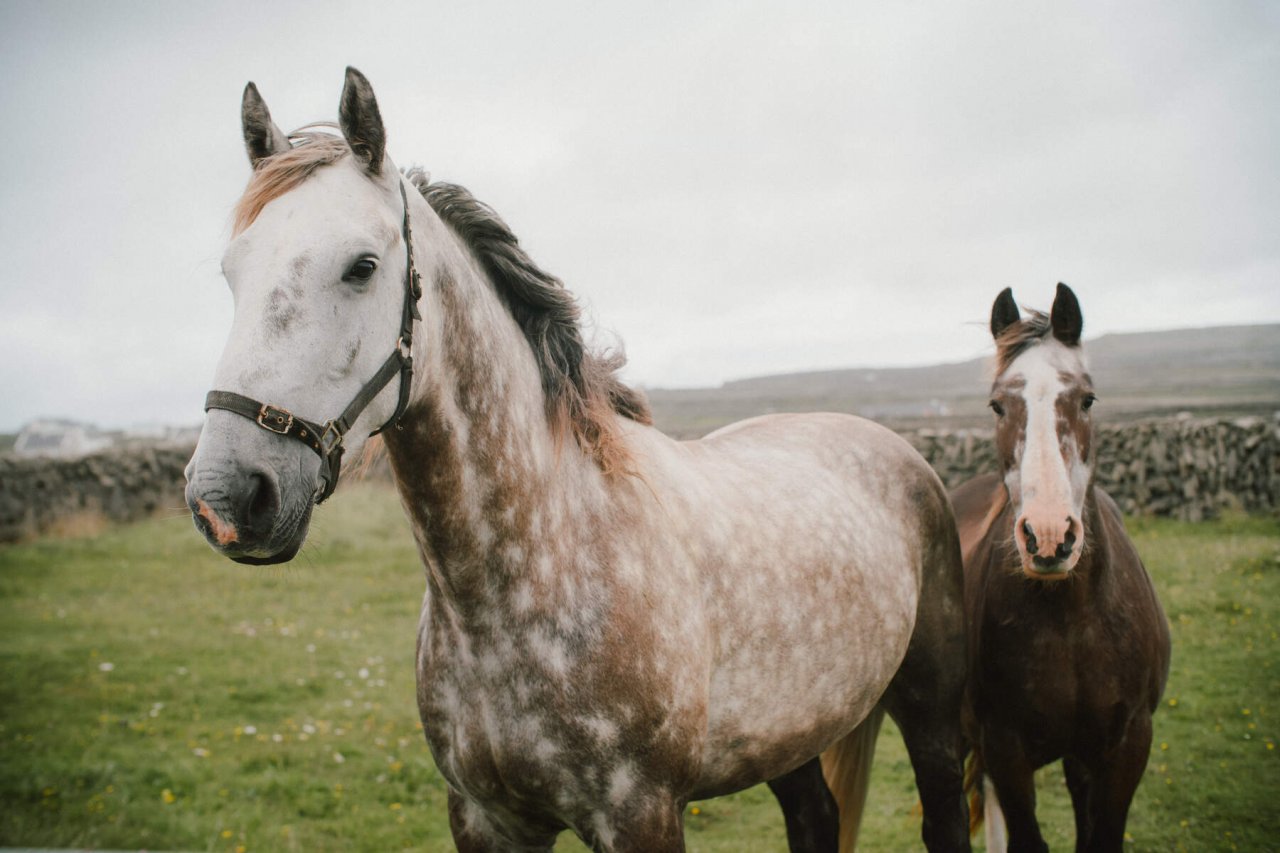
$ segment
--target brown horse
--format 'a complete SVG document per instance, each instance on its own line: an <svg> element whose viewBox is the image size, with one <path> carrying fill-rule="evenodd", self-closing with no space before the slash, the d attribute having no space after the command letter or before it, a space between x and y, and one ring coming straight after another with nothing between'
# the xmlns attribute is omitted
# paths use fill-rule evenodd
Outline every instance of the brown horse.
<svg viewBox="0 0 1280 853"><path fill-rule="evenodd" d="M313 506L333 492L343 449L354 458L368 434L385 428L390 463L423 560L426 587L417 639L417 699L428 744L447 784L451 827L460 851L545 851L568 829L599 851L680 852L684 804L768 781L783 806L793 850L828 850L855 834L876 730L885 711L898 719L921 787L925 843L933 850L968 848L960 711L964 679L963 580L953 514L941 482L909 444L875 424L845 415L773 416L736 424L696 442L674 442L651 426L645 400L615 377L621 362L585 347L576 302L560 282L534 265L501 219L462 188L399 172L385 155L386 133L368 80L349 68L339 110L341 133L282 134L251 83L242 103L243 132L254 169L223 264L236 310L200 441L188 471L188 501L199 528L218 552L248 564L288 561L303 544Z"/></svg>
<svg viewBox="0 0 1280 853"><path fill-rule="evenodd" d="M970 681L965 720L974 748L971 783L984 773L988 850L1004 850L1006 822L1008 850L1047 851L1035 817L1034 770L1061 757L1075 813L1077 851L1121 850L1128 808L1148 760L1154 710L1159 703L1169 668L1170 638L1164 612L1112 498L1094 484L1092 406L1096 399L1080 343L1082 318L1076 296L1060 283L1051 312L1021 316L1008 288L994 302L990 327L997 344L996 374L991 393L1001 474L976 477L952 492L964 557Z"/></svg>

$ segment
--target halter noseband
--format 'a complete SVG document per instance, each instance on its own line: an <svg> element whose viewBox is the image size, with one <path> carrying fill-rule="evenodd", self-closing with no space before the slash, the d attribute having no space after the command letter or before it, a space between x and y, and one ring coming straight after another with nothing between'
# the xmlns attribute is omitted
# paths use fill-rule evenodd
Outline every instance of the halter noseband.
<svg viewBox="0 0 1280 853"><path fill-rule="evenodd" d="M404 208L403 231L407 260L404 301L399 336L394 351L338 417L320 425L295 415L287 410L228 391L209 391L204 410L223 409L250 419L266 430L301 441L320 456L322 487L316 499L317 504L327 499L336 488L342 461L344 436L367 406L399 372L400 378L399 398L396 410L387 422L370 434L375 435L396 423L408 406L412 375L412 337L414 320L421 320L417 305L422 292L420 277L414 263L409 206L403 179L399 188Z"/></svg>

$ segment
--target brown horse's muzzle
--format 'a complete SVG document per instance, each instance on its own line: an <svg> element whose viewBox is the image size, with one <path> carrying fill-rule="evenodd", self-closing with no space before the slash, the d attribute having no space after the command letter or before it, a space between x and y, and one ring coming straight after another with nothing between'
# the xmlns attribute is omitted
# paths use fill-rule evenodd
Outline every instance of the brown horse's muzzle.
<svg viewBox="0 0 1280 853"><path fill-rule="evenodd" d="M1083 540L1081 523L1072 515L1064 516L1060 513L1028 511L1020 514L1015 524L1014 534L1024 574L1034 579L1052 581L1065 579L1079 560Z"/></svg>

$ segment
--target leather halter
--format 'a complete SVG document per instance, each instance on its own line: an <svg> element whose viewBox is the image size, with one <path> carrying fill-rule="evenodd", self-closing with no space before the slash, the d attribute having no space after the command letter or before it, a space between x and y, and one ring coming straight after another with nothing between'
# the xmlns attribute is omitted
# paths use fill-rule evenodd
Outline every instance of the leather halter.
<svg viewBox="0 0 1280 853"><path fill-rule="evenodd" d="M403 179L399 188L404 206L403 231L407 261L404 300L399 335L394 351L339 416L321 425L298 416L283 408L260 402L234 392L213 390L208 393L204 410L217 409L229 411L252 420L265 430L296 439L309 447L320 457L322 486L316 498L317 505L327 499L336 487L340 472L344 437L360 414L397 374L401 375L397 409L387 422L370 434L375 435L396 423L407 407L412 383L412 337L414 320L421 320L417 305L422 293L420 276L414 265L409 206Z"/></svg>

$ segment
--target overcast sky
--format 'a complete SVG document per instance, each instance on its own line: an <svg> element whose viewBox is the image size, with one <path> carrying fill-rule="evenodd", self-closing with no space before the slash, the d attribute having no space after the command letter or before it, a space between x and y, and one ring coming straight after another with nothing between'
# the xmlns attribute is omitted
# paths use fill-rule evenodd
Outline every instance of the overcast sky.
<svg viewBox="0 0 1280 853"><path fill-rule="evenodd" d="M217 271L232 208L249 174L238 125L241 88L253 79L283 129L335 116L345 65L358 66L375 85L394 161L467 186L505 218L535 259L581 298L600 333L620 337L632 359L627 378L646 387L711 385L739 377L804 369L967 360L990 350L985 324L995 293L1009 285L1022 303L1045 308L1059 279L1081 296L1087 333L1280 321L1280 7L1275 2L725 3L366 2L134 3L0 2L0 101L5 145L0 157L0 432L37 417L66 416L110 426L196 422L231 320L231 298Z"/></svg>

